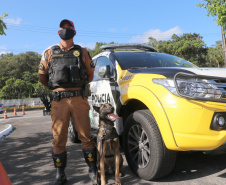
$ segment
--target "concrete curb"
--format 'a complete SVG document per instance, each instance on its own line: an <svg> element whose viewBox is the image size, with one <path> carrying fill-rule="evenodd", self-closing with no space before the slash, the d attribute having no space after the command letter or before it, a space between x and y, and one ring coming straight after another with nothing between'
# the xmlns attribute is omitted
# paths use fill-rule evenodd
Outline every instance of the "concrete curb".
<svg viewBox="0 0 226 185"><path fill-rule="evenodd" d="M7 135L13 130L13 126L10 124L6 124L4 125L0 125L0 139L6 135Z"/></svg>

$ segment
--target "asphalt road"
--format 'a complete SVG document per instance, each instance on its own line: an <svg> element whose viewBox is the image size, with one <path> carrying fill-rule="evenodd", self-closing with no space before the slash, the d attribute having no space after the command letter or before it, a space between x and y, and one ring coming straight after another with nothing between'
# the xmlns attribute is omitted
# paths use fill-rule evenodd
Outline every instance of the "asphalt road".
<svg viewBox="0 0 226 185"><path fill-rule="evenodd" d="M14 131L4 138L0 140L0 160L13 185L41 185L52 184L55 177L55 168L54 168L51 156L52 144L51 121L50 116L43 116L41 111L25 111L26 115L22 115L19 112L17 117L13 116L13 113L8 113L8 119L4 119L4 115L0 113L0 124L12 124L14 128ZM169 176L156 181L145 181L140 179L132 173L127 164L126 160L124 160L124 165L122 169L124 176L121 178L122 184L127 185L137 184L146 185L150 184L153 185L226 185L226 154L221 153L215 154L205 154L201 152L179 152L175 168ZM84 162L81 145L72 143L69 140L67 144L68 160L66 171L68 181L67 185L82 184L91 184L87 174L88 168ZM114 176L107 176L107 184L114 184Z"/></svg>

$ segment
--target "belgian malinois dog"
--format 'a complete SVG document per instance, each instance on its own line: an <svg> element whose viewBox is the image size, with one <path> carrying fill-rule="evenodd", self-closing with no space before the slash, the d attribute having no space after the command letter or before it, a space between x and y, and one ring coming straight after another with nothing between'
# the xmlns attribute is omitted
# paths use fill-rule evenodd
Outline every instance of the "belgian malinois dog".
<svg viewBox="0 0 226 185"><path fill-rule="evenodd" d="M97 139L97 146L99 154L99 164L98 164L100 171L101 185L105 185L106 184L106 180L105 173L108 174L113 174L115 171L115 184L120 185L121 185L121 182L119 178L122 175L119 170L122 167L123 163L123 159L121 154L120 153L120 146L119 139L118 135L114 126L114 121L117 119L121 119L121 118L114 114L114 107L110 104L104 104L99 107L93 106L93 107L99 114L99 129Z"/></svg>

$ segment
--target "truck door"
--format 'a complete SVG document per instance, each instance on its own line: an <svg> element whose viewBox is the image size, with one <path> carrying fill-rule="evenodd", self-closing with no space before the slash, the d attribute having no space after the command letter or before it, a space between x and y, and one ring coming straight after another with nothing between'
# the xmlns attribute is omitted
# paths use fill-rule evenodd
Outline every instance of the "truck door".
<svg viewBox="0 0 226 185"><path fill-rule="evenodd" d="M91 92L91 96L89 99L90 109L91 127L97 129L99 125L99 114L93 109L93 105L100 107L101 105L105 103L110 103L114 108L116 104L114 99L115 97L115 81L110 79L106 77L100 72L107 68L106 67L108 64L110 67L110 73L113 74L113 66L111 62L108 57L104 56L100 56L94 61L95 67L94 78L92 82L90 82Z"/></svg>

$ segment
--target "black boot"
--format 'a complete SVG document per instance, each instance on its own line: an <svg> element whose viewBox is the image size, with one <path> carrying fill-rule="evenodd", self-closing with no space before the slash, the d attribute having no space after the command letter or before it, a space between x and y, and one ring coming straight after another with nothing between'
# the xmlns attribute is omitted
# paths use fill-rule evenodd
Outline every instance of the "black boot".
<svg viewBox="0 0 226 185"><path fill-rule="evenodd" d="M98 173L96 163L96 148L92 148L94 149L83 149L83 152L85 160L89 167L89 176L93 184L97 184L98 182Z"/></svg>
<svg viewBox="0 0 226 185"><path fill-rule="evenodd" d="M54 185L64 185L67 181L65 173L65 171L64 171L66 166L67 160L67 153L66 151L64 152L59 154L55 154L53 153L52 155L55 167L56 167L57 171L56 175L56 179L54 183Z"/></svg>

